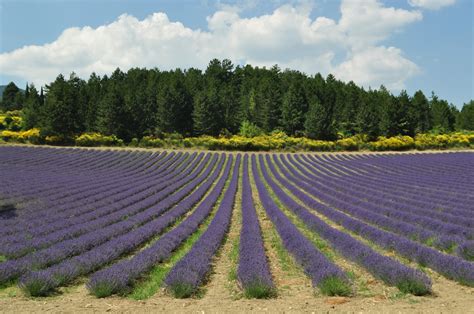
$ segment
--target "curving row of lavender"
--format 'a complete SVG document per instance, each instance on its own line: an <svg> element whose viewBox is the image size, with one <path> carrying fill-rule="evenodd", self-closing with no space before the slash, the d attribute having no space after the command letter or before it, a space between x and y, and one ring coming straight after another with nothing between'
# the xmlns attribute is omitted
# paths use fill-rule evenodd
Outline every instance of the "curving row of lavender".
<svg viewBox="0 0 474 314"><path fill-rule="evenodd" d="M316 288L329 295L350 295L354 289L343 264L329 259L304 235L302 228L315 233L327 242L336 255L360 265L376 278L405 292L420 295L432 292L431 280L426 274L403 262L407 259L465 285L474 287L474 153L408 154L359 154L351 155L329 154L220 154L216 153L125 151L60 148L0 147L0 284L7 285L16 282L29 294L35 296L47 295L59 287L73 283L79 277L88 276L87 289L98 297L126 293L147 276L153 267L170 259L178 248L201 227L203 232L190 250L165 274L164 285L179 298L193 295L207 279L217 252L225 239L235 210L242 211L237 278L247 297L272 297L278 292L266 252L257 208L262 208L287 251L303 269ZM303 223L296 226L288 215L289 211ZM237 193L242 193L241 207L234 204Z"/></svg>
<svg viewBox="0 0 474 314"><path fill-rule="evenodd" d="M248 156L245 154L243 163L242 186L242 226L240 235L239 256L239 263L237 272L237 276L248 296L257 294L262 297L271 296L274 290L274 285L271 274L265 251L259 223L254 203L250 182L248 167Z"/></svg>

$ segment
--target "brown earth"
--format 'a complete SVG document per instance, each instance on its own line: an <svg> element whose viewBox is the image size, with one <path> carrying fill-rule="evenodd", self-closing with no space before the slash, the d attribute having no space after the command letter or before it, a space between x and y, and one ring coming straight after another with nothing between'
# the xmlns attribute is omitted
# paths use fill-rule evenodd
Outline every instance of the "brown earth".
<svg viewBox="0 0 474 314"><path fill-rule="evenodd" d="M235 299L222 284L218 284L224 293L206 293L201 299L176 299L161 293L145 301L135 301L127 298L113 297L98 299L88 294L84 285L68 288L64 294L53 297L30 299L20 294L16 296L7 296L4 291L0 293L0 313L26 313L49 312L59 313L94 312L116 312L139 313L159 312L172 313L241 313L256 312L279 313L305 313L340 312L351 313L355 312L374 313L474 313L474 288L465 287L441 277L436 277L433 284L434 296L424 297L389 295L376 295L372 297L354 297L350 298L311 296L304 292L300 295L292 292L289 296L285 293L276 299L266 300Z"/></svg>

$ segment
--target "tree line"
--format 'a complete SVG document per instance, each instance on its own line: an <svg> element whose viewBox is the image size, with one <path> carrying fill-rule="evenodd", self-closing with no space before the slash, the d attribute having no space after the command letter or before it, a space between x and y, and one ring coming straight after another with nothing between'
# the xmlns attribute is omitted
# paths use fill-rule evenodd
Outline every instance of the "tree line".
<svg viewBox="0 0 474 314"><path fill-rule="evenodd" d="M5 89L0 107L2 111L22 109L25 130L37 126L44 135L71 137L82 132L99 132L106 135L116 135L126 141L148 135L157 135L165 133L178 133L184 136L235 134L245 125L249 125L261 132L284 131L289 135L328 140L335 139L339 133L344 135L365 134L371 139L378 136L411 135L431 131L449 132L458 129L474 130L474 101L464 105L461 111L445 100L439 99L434 93L428 98L419 90L412 97L404 90L395 96L382 86L378 89L364 89L352 82L344 83L330 74L325 78L319 73L313 76L292 70L282 70L277 66L270 67L234 66L231 61L213 59L204 72L198 69L162 71L158 69L133 68L126 72L117 69L109 76L101 77L93 73L86 82L72 73L68 79L61 74L53 82L38 90L33 84L27 85L24 93L11 82Z"/></svg>

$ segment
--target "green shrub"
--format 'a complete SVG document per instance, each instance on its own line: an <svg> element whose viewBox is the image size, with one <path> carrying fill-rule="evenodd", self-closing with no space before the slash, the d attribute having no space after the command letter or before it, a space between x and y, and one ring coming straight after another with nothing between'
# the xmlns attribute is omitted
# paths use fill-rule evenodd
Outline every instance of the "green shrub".
<svg viewBox="0 0 474 314"><path fill-rule="evenodd" d="M340 278L333 276L326 278L320 282L318 286L323 294L325 295L332 296L348 296L352 293L349 283L345 281Z"/></svg>
<svg viewBox="0 0 474 314"><path fill-rule="evenodd" d="M256 125L246 120L244 120L240 126L239 135L244 137L251 138L262 135L263 133L263 131Z"/></svg>
<svg viewBox="0 0 474 314"><path fill-rule="evenodd" d="M271 287L267 285L257 281L257 282L247 285L247 286L244 291L245 298L266 299L273 298L277 295L275 287Z"/></svg>
<svg viewBox="0 0 474 314"><path fill-rule="evenodd" d="M180 298L180 299L184 298L188 298L192 296L194 292L194 289L192 285L187 283L177 283L168 287L169 290L175 298Z"/></svg>
<svg viewBox="0 0 474 314"><path fill-rule="evenodd" d="M158 148L165 146L165 141L162 139L156 138L152 136L146 136L142 138L139 143L139 146L143 147L147 147Z"/></svg>

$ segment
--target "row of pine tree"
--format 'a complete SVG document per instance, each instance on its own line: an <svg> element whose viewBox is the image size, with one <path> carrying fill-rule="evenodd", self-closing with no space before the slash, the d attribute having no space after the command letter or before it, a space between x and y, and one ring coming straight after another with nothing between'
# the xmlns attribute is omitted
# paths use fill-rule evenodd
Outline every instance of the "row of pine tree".
<svg viewBox="0 0 474 314"><path fill-rule="evenodd" d="M213 59L205 71L192 68L185 70L161 71L157 69L146 69L134 68L125 73L118 69L109 76L100 77L93 73L86 82L73 74L67 79L60 75L51 83L38 91L34 85L28 85L23 93L11 82L4 91L0 110L22 109L25 129L39 127L45 135L71 136L85 132L98 132L108 135L113 134L127 141L147 135L156 135L160 133L179 133L184 136L201 135L237 134L244 120L264 131L282 130L291 135L330 140L336 138L338 132L346 135L365 134L372 138L379 136L410 135L431 130L450 131L457 129L474 130L474 102L466 103L460 112L446 101L440 99L433 93L429 99L419 90L411 98L404 90L398 95L392 95L383 85L377 90L366 90L351 82L345 83L330 75L325 78L318 74L311 76L292 70L281 71L276 65L270 69L249 66L235 66L228 60Z"/></svg>

